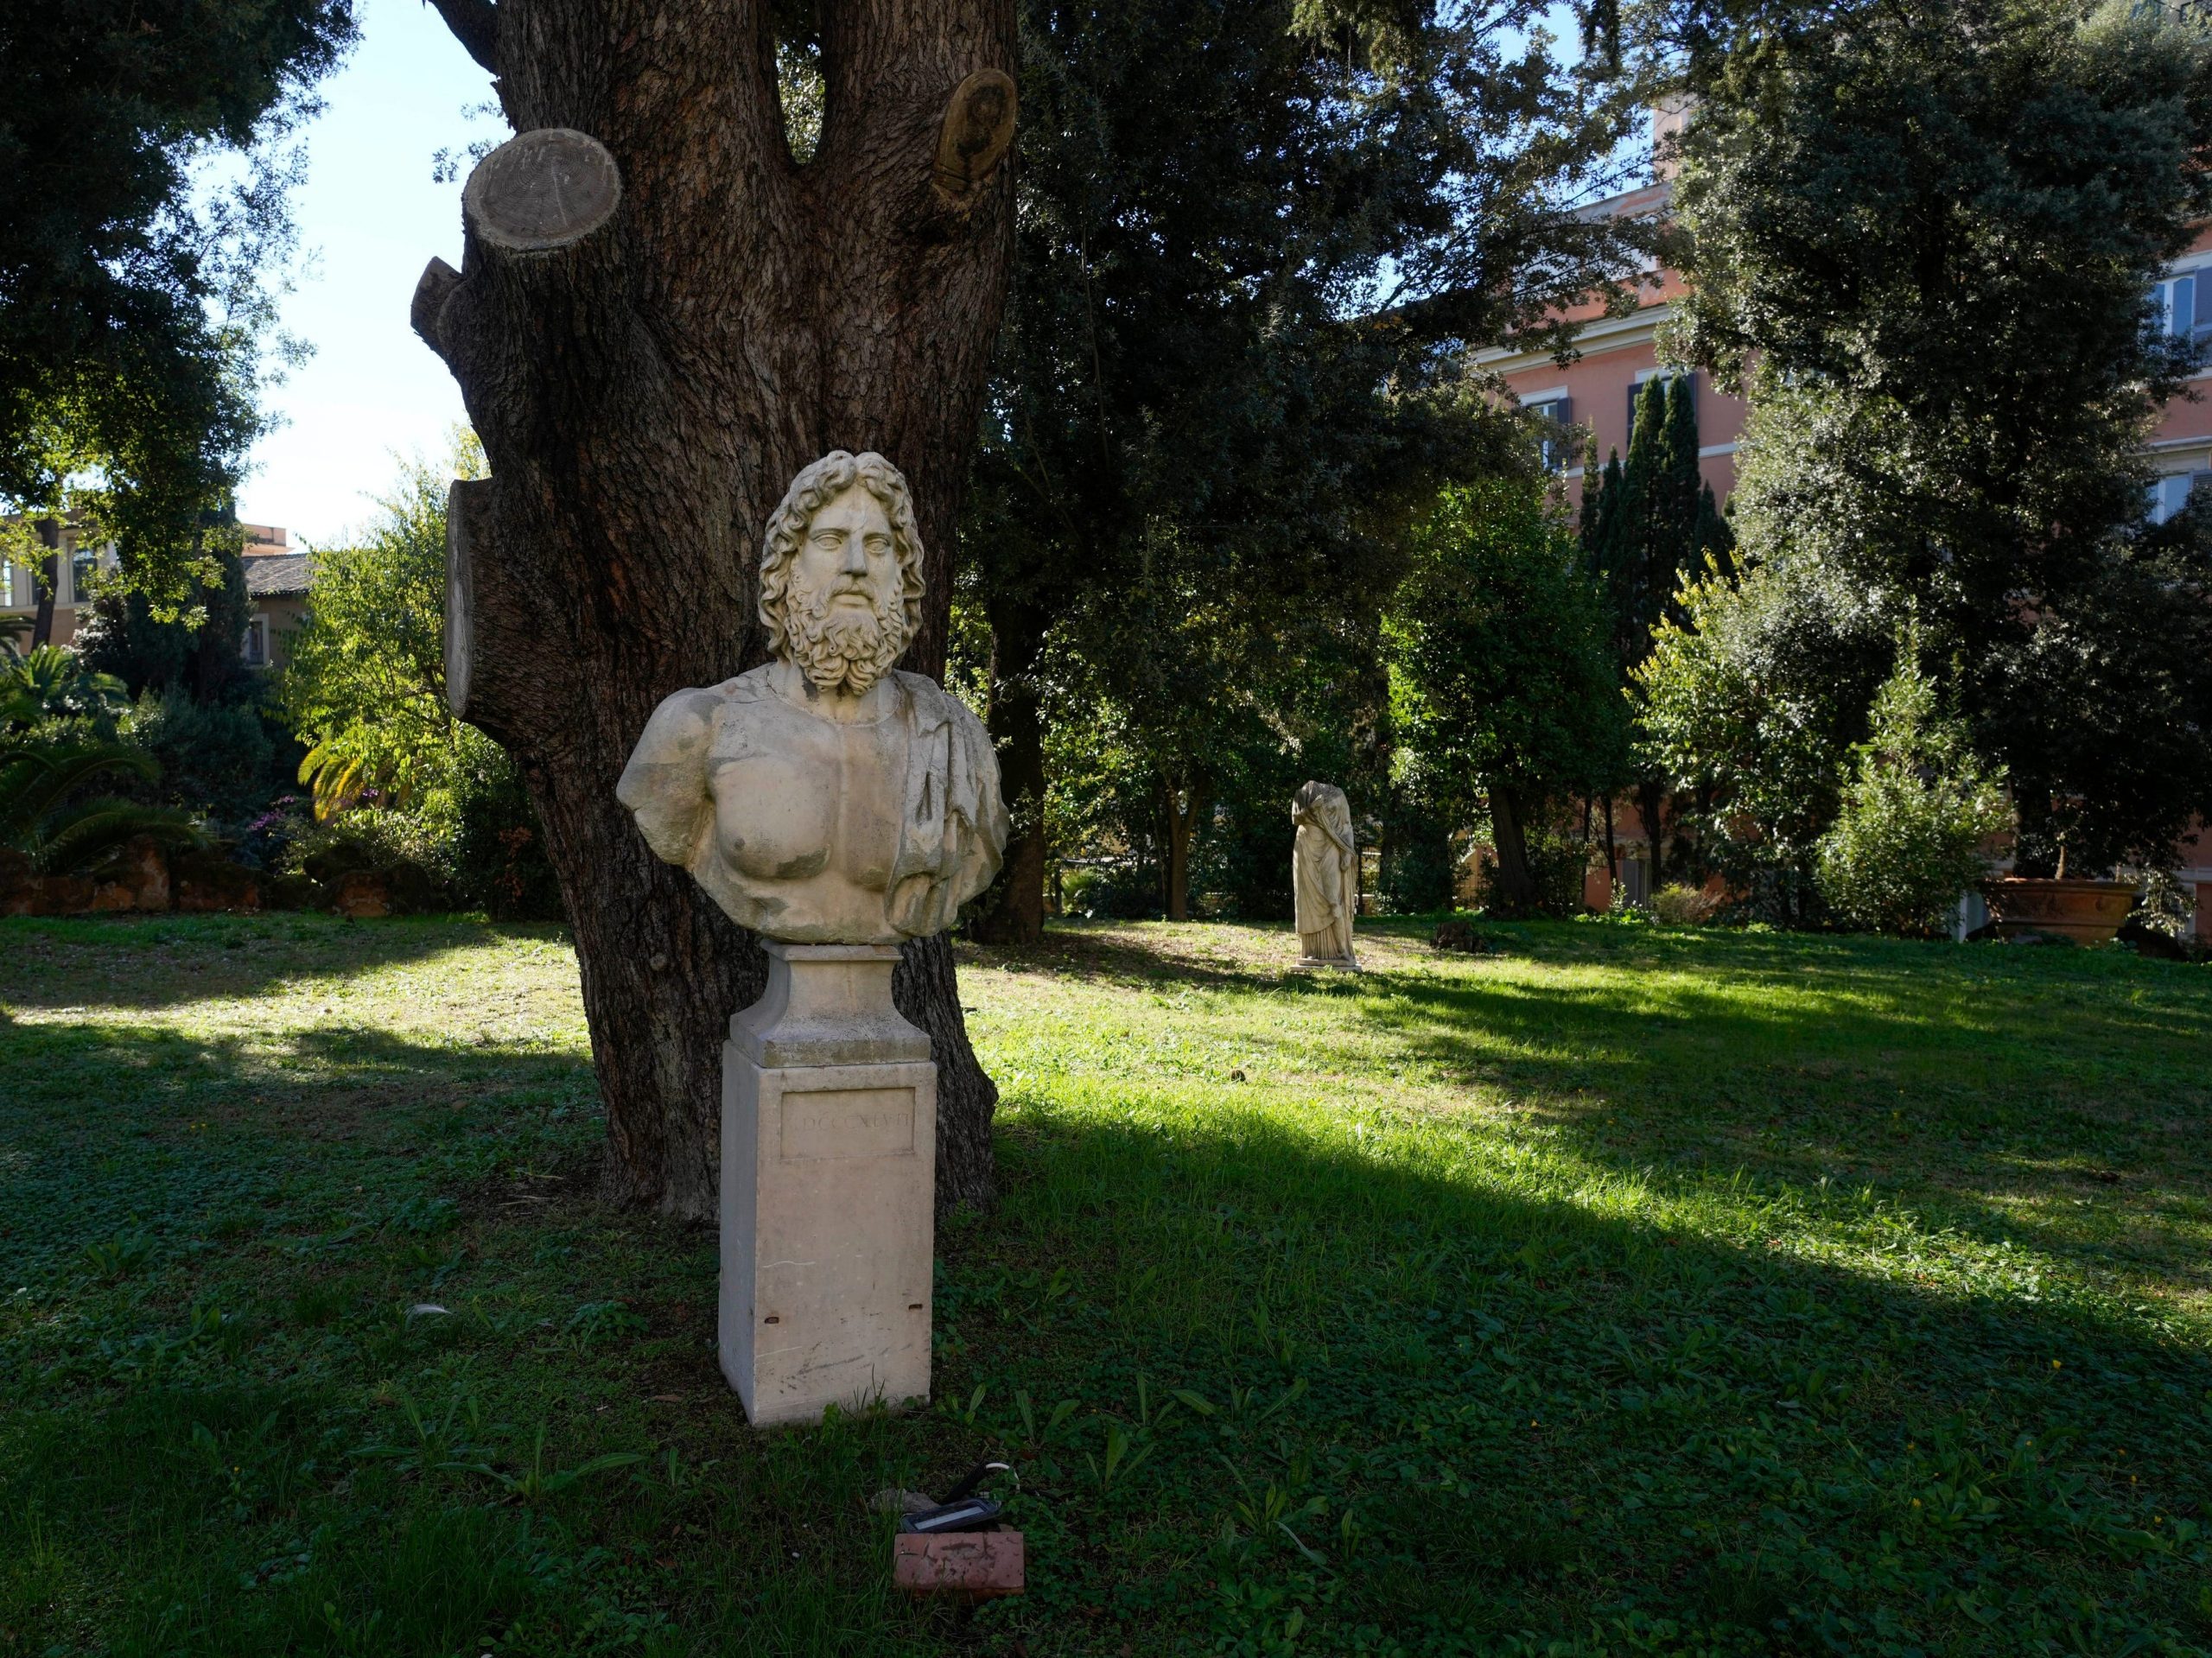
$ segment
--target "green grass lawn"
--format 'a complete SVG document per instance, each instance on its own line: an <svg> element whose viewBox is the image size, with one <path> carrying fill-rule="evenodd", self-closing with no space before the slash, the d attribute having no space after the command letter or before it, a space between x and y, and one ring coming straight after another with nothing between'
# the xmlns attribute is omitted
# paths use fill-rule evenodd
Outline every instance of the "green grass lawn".
<svg viewBox="0 0 2212 1658"><path fill-rule="evenodd" d="M1359 979L1287 974L1288 932L1220 925L1067 927L1034 952L963 951L971 1030L1001 1088L1001 1206L940 1231L936 1407L756 1435L715 1369L711 1234L594 1203L600 1127L572 956L557 930L292 917L0 922L0 1654L1165 1653L2195 1653L2212 1650L2212 973L2105 951L1942 947L1590 924L1497 928L1500 954L1452 957L1375 928ZM896 1601L874 1490L943 1484L985 1452L1017 1464L1031 1592L971 1613Z"/></svg>

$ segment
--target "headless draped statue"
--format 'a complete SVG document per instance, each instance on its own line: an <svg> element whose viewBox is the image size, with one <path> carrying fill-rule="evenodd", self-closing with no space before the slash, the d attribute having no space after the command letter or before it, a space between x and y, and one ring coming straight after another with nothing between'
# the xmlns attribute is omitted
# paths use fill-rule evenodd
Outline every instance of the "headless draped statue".
<svg viewBox="0 0 2212 1658"><path fill-rule="evenodd" d="M800 473L767 524L760 571L759 614L773 661L712 687L675 692L655 710L616 787L656 854L688 870L733 919L771 938L791 943L888 944L941 931L996 873L1009 829L995 752L980 720L930 678L891 668L920 621L922 549L905 478L880 454L834 452Z"/></svg>
<svg viewBox="0 0 2212 1658"><path fill-rule="evenodd" d="M1300 787L1294 798L1292 815L1295 829L1294 869L1295 924L1301 944L1300 967L1332 966L1357 969L1352 946L1353 914L1357 896L1357 856L1349 800L1341 788L1311 780Z"/></svg>

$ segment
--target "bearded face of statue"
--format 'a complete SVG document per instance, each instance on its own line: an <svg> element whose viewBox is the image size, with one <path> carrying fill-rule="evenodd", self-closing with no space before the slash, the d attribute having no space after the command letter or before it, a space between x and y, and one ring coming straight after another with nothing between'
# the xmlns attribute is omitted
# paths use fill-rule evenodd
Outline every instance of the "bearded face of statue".
<svg viewBox="0 0 2212 1658"><path fill-rule="evenodd" d="M860 696L888 670L907 643L902 574L889 517L873 492L857 481L816 511L789 568L782 619L787 653L818 689Z"/></svg>

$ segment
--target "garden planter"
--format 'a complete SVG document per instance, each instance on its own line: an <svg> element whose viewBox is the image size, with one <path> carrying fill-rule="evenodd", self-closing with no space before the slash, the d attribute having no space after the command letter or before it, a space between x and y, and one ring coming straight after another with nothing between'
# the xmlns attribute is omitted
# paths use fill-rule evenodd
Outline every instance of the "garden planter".
<svg viewBox="0 0 2212 1658"><path fill-rule="evenodd" d="M1982 888L2000 937L2013 937L2032 933L2065 938L2082 945L2111 942L2133 906L2137 891L2132 884L2103 880L2008 877L1986 881Z"/></svg>

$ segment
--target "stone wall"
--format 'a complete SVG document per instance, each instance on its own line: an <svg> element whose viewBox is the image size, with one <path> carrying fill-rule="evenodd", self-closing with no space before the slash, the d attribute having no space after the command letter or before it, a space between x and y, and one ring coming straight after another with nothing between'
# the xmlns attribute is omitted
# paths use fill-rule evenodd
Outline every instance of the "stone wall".
<svg viewBox="0 0 2212 1658"><path fill-rule="evenodd" d="M385 916L397 909L387 879L371 872L352 872L324 883L304 876L270 877L208 852L165 849L146 836L130 842L115 864L97 877L39 875L23 854L0 849L0 916L67 916L132 912L256 912L266 909L325 910L358 919Z"/></svg>

